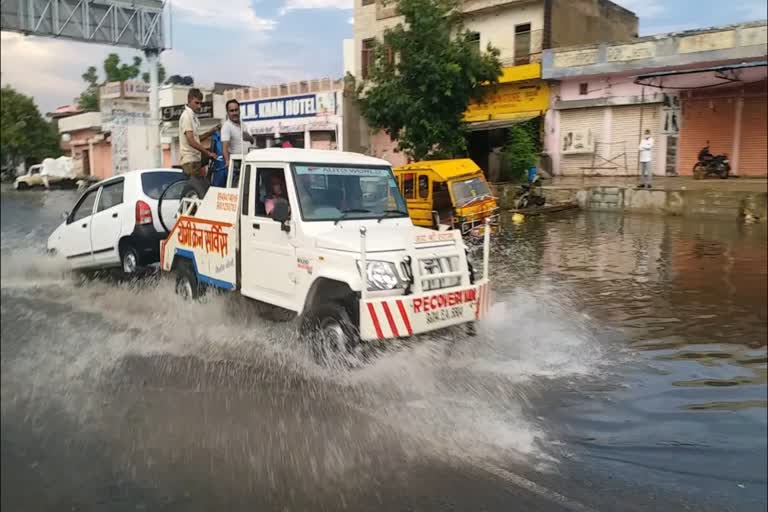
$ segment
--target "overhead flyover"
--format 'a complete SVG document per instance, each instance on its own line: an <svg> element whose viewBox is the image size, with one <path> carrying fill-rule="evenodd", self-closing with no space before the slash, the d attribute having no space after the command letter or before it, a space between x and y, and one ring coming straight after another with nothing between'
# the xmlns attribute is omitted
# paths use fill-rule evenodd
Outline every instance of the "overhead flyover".
<svg viewBox="0 0 768 512"><path fill-rule="evenodd" d="M164 29L164 1L160 0L0 0L0 30L47 38L58 38L81 42L132 48L143 51L149 64L150 86L149 108L150 112L150 148L156 166L160 166L161 162L158 109L158 60L160 52L166 49Z"/></svg>
<svg viewBox="0 0 768 512"><path fill-rule="evenodd" d="M0 29L4 31L12 31L34 36L68 39L83 42L129 47L141 50L162 51L165 47L163 19L164 1L157 0L0 0Z"/></svg>

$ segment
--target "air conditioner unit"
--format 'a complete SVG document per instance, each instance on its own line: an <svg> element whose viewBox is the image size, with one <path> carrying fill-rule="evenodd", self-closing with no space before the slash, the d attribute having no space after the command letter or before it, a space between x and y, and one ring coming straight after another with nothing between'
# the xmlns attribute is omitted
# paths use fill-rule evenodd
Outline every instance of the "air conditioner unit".
<svg viewBox="0 0 768 512"><path fill-rule="evenodd" d="M562 154L590 154L594 153L595 147L595 140L590 128L583 130L575 130L565 131L562 135Z"/></svg>

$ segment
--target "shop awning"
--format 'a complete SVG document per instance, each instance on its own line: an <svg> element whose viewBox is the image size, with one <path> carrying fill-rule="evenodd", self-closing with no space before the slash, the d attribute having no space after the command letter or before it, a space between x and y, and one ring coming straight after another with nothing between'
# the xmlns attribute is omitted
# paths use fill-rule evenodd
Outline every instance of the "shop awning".
<svg viewBox="0 0 768 512"><path fill-rule="evenodd" d="M713 87L733 83L746 83L765 80L768 62L763 61L745 62L737 64L675 70L644 74L637 77L634 82L639 85L667 89L693 89Z"/></svg>
<svg viewBox="0 0 768 512"><path fill-rule="evenodd" d="M468 131L483 131L510 127L514 125L526 122L541 116L538 114L533 114L535 115L517 117L506 119L501 119L468 123L467 128Z"/></svg>

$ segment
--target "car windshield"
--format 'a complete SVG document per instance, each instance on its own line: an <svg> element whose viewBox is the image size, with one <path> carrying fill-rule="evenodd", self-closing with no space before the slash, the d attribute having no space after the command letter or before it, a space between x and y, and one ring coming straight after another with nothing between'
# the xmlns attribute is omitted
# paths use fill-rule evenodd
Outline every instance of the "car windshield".
<svg viewBox="0 0 768 512"><path fill-rule="evenodd" d="M490 189L484 179L480 176L476 177L454 182L451 185L453 196L457 206L462 206L478 198L491 195Z"/></svg>
<svg viewBox="0 0 768 512"><path fill-rule="evenodd" d="M293 166L302 217L306 221L335 221L351 219L365 219L389 217L407 217L407 209L390 167L376 167L296 164Z"/></svg>
<svg viewBox="0 0 768 512"><path fill-rule="evenodd" d="M180 172L164 171L159 172L146 172L141 174L141 179L143 192L149 197L153 199L159 199L160 196L169 185L184 178L184 174ZM170 197L166 197L167 199L171 199Z"/></svg>

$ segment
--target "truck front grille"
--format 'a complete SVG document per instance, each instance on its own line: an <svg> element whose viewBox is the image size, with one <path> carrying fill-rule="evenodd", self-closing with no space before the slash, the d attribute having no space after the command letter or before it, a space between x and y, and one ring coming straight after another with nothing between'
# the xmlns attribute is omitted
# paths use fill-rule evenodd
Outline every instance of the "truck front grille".
<svg viewBox="0 0 768 512"><path fill-rule="evenodd" d="M446 256L442 257L423 258L419 260L419 276L423 291L429 291L455 287L461 285L461 277L459 273L460 268L458 256Z"/></svg>

